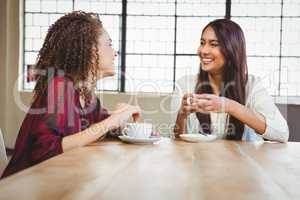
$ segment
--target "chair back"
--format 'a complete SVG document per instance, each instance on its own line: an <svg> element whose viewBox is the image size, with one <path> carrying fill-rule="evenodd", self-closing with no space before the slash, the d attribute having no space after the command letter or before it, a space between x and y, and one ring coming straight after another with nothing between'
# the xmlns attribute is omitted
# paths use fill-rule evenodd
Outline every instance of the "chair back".
<svg viewBox="0 0 300 200"><path fill-rule="evenodd" d="M4 170L7 165L8 161L7 157L6 150L4 143L4 141L1 129L0 130L0 176L1 176Z"/></svg>

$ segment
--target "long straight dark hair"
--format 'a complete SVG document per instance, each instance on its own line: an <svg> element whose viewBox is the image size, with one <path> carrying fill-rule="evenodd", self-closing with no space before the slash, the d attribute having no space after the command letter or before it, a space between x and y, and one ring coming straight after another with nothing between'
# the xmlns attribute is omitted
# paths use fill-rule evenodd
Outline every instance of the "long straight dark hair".
<svg viewBox="0 0 300 200"><path fill-rule="evenodd" d="M242 30L239 25L232 21L227 19L218 19L213 21L206 25L202 32L202 35L207 28L210 27L213 29L216 36L218 40L221 52L224 56L225 60L224 68L222 76L223 78L223 82L221 86L220 95L229 98L238 102L243 105L245 105L245 87L247 83L248 79L248 74L246 54L246 49L245 38ZM244 124L233 116L229 116L229 123L226 128L226 138L234 140L241 140L244 130ZM198 80L195 89L195 93L199 94L204 93L208 93L212 94L213 92L211 85L209 82L209 73L203 70L200 63L200 71L198 75ZM211 132L211 122L209 114L200 113L196 113L197 117L202 128L204 132L210 134Z"/></svg>

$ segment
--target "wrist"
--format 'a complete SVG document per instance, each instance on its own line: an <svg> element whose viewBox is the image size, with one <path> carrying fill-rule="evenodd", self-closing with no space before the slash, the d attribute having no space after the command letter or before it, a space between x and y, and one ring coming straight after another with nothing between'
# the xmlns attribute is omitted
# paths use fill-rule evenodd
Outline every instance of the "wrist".
<svg viewBox="0 0 300 200"><path fill-rule="evenodd" d="M104 134L105 134L110 131L114 129L113 127L116 127L116 122L114 122L115 120L111 117L109 117L104 120L98 123L94 124L87 129L86 128L86 132L90 135L93 135L99 137L100 137Z"/></svg>
<svg viewBox="0 0 300 200"><path fill-rule="evenodd" d="M111 116L106 119L105 118L105 123L104 123L106 127L107 131L110 131L117 128L121 126L121 123L119 117L115 115L111 115Z"/></svg>
<svg viewBox="0 0 300 200"><path fill-rule="evenodd" d="M231 115L233 115L235 108L235 103L237 103L233 100L227 98L226 101L225 108L225 112Z"/></svg>
<svg viewBox="0 0 300 200"><path fill-rule="evenodd" d="M178 117L185 118L187 118L190 113L186 112L183 108L184 107L181 107L178 113Z"/></svg>
<svg viewBox="0 0 300 200"><path fill-rule="evenodd" d="M178 113L178 118L186 119L188 117L189 113L185 112L184 112L181 108Z"/></svg>

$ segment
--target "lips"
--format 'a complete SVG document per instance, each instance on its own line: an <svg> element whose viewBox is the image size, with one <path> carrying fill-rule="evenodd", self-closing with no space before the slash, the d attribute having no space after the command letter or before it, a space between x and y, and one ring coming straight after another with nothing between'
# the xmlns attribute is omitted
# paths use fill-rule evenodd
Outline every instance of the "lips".
<svg viewBox="0 0 300 200"><path fill-rule="evenodd" d="M204 64L209 64L213 62L213 59L211 58L201 58L201 62Z"/></svg>

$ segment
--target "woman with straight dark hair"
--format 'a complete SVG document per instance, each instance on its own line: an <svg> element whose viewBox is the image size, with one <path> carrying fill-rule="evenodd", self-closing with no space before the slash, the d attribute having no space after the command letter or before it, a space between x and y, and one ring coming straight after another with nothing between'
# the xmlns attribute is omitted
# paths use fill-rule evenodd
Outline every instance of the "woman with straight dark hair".
<svg viewBox="0 0 300 200"><path fill-rule="evenodd" d="M213 21L206 25L202 32L201 41L197 53L200 59L200 73L196 76L187 76L180 79L177 83L176 91L172 100L172 109L179 110L176 118L174 131L176 137L180 134L198 133L211 134L217 135L218 138L223 138L235 140L249 140L254 141L266 139L282 142L287 142L289 134L288 127L286 121L282 116L274 103L272 98L267 92L263 86L261 79L248 74L246 55L246 46L243 32L239 25L232 21L227 19L219 19Z"/></svg>

